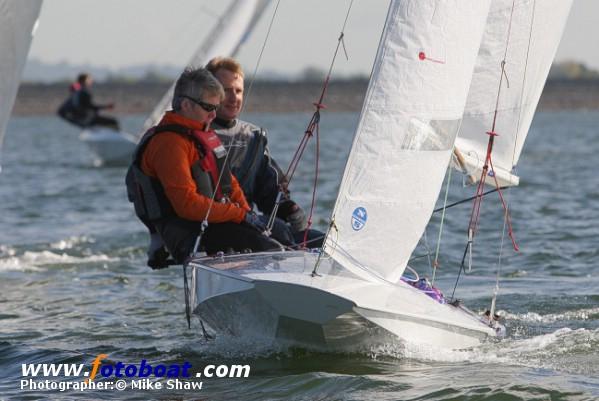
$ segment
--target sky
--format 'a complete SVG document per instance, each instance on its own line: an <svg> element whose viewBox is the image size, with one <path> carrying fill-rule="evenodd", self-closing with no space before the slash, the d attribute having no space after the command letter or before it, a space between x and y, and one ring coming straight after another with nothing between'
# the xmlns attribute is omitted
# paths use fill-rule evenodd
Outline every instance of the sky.
<svg viewBox="0 0 599 401"><path fill-rule="evenodd" d="M212 0L46 0L43 5L39 27L31 47L30 58L53 64L65 61L71 64L86 64L116 69L129 66L150 64L184 66L214 23L215 17L229 2ZM259 68L260 72L273 71L295 76L308 67L328 69L350 1L346 0L281 0ZM354 0L345 31L345 43L349 60L339 56L335 65L335 72L341 75L369 74L387 10L388 0ZM585 63L589 67L599 70L599 0L573 0L573 7L556 57L556 61L573 60ZM254 31L237 56L246 70L254 69L278 0L272 0Z"/></svg>

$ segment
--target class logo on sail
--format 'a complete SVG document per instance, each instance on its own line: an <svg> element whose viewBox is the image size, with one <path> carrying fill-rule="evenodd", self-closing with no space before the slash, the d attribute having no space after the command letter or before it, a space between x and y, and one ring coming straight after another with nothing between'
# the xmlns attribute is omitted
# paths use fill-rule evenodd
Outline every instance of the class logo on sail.
<svg viewBox="0 0 599 401"><path fill-rule="evenodd" d="M353 230L358 231L362 229L365 225L367 221L367 212L365 208L361 207L358 207L353 211L351 219L351 223Z"/></svg>

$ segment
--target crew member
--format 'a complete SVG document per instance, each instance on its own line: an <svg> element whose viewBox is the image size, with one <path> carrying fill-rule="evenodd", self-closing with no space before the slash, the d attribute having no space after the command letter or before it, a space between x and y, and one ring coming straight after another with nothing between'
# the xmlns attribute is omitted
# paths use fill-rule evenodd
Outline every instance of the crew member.
<svg viewBox="0 0 599 401"><path fill-rule="evenodd" d="M266 129L238 118L243 105L244 83L244 74L240 64L236 60L226 57L217 57L209 61L206 68L213 73L223 86L225 93L225 97L212 124L212 126L230 154L229 159L232 173L237 177L249 203L253 205L267 217L273 212L278 193L282 190L283 198L279 206L276 216L286 222L297 244L303 243L307 224L305 212L298 204L291 199L287 186L288 182L285 175L270 154L267 144ZM317 248L322 246L324 234L319 231L310 229L307 234L307 247Z"/></svg>
<svg viewBox="0 0 599 401"><path fill-rule="evenodd" d="M136 214L148 227L154 237L159 236L176 262L181 263L188 257L194 248L197 236L202 232L202 222L206 220L208 225L201 237L200 247L210 254L222 251L260 251L281 249L281 244L264 234L265 226L256 214L252 212L236 179L230 172L225 162L226 150L214 132L209 127L224 96L223 88L210 72L203 68L196 69L188 68L181 74L176 83L172 104L173 110L166 112L159 124L146 132L134 153L134 160L127 174L127 186L130 199L135 205ZM150 267L163 267L159 261L150 262Z"/></svg>
<svg viewBox="0 0 599 401"><path fill-rule="evenodd" d="M62 103L57 112L60 117L73 124L83 128L99 126L119 130L119 123L115 118L100 114L100 110L107 109L112 109L114 105L111 103L103 105L94 103L92 98L91 89L93 82L91 75L83 73L78 76L77 81L70 85L69 90L69 97Z"/></svg>

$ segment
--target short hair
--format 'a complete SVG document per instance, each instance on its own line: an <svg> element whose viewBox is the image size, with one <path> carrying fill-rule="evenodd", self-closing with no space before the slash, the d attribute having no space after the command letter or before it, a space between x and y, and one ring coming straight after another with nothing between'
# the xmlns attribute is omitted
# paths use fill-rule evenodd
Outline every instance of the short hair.
<svg viewBox="0 0 599 401"><path fill-rule="evenodd" d="M77 78L77 82L81 84L84 84L89 77L90 75L87 73L80 73Z"/></svg>
<svg viewBox="0 0 599 401"><path fill-rule="evenodd" d="M234 59L230 57L216 57L211 59L206 66L206 69L210 71L212 74L216 74L217 70L223 69L227 70L233 73L239 74L243 79L244 75L243 70L239 62Z"/></svg>
<svg viewBox="0 0 599 401"><path fill-rule="evenodd" d="M218 80L205 68L201 68L187 67L180 76L176 82L173 95L172 106L173 110L177 111L181 109L181 102L186 96L201 99L206 92L209 95L218 95L221 100L225 98L224 89Z"/></svg>

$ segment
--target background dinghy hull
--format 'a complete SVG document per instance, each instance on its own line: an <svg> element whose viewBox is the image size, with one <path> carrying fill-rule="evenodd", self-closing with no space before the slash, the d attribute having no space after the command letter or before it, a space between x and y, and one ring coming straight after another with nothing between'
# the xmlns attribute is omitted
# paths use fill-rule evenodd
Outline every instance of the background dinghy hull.
<svg viewBox="0 0 599 401"><path fill-rule="evenodd" d="M130 134L105 128L92 129L83 130L80 135L80 139L86 143L96 158L96 164L110 166L128 166L132 160L132 155L137 145L137 140Z"/></svg>

